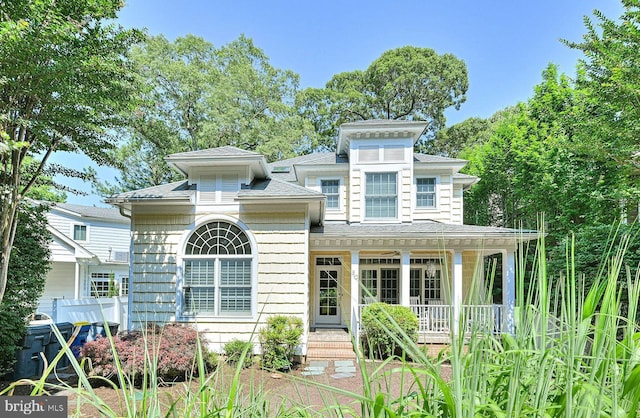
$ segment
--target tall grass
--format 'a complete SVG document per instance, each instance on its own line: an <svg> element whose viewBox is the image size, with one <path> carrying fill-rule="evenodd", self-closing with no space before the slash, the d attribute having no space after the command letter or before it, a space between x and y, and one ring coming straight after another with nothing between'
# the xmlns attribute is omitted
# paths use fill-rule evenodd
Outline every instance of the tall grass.
<svg viewBox="0 0 640 418"><path fill-rule="evenodd" d="M362 387L346 390L338 389L329 384L291 377L299 382L296 402L292 393L286 399L264 392L258 377L253 384L242 386L240 377L242 358L231 378L222 375L222 368L207 374L203 353L199 352L195 360L200 378L189 378L171 401L164 400L156 384L145 384L140 390L126 379L120 368L119 385L122 401L121 409L116 411L99 399L70 350L62 351L45 372L52 373L56 361L63 355L67 355L81 378L73 388L61 382L48 383L44 378L34 383L33 395L64 389L78 400L70 411L78 416L81 407L87 404L104 416L196 416L205 417L268 416L337 416L391 417L400 416L455 417L640 417L640 331L635 321L640 295L640 277L632 275L624 263L629 238L623 239L621 245L609 247L594 285L587 290L574 266L574 247L570 242L566 249L566 276L553 279L547 275L545 241L541 238L533 255L520 254L519 260L534 259L533 266L517 265L517 302L514 334L488 335L473 330L470 335L452 335L448 350L434 358L401 333L396 342L403 347L406 356L375 362L359 358ZM323 392L323 405L310 407L304 403L304 394L310 385ZM147 374L153 381L156 352L148 346ZM619 277L627 280L626 295L620 293ZM628 309L624 316L619 313L622 300L628 300ZM350 399L349 403L338 403L337 397Z"/></svg>

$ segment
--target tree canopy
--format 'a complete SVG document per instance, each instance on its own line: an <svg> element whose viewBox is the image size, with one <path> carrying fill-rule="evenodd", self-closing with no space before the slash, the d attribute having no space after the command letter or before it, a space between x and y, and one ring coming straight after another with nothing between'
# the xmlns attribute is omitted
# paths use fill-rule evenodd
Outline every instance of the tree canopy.
<svg viewBox="0 0 640 418"><path fill-rule="evenodd" d="M0 258L0 301L6 287L8 264L16 232L18 207L26 193L35 185L58 174L82 177L84 173L69 167L47 164L52 152L63 151L85 154L97 164L110 163L110 150L114 148L116 141L110 132L123 123L121 116L130 104L134 88L133 79L126 57L131 46L143 38L138 30L125 30L110 23L123 3L119 0L92 0L81 2L73 0L16 0L3 3L0 24L0 130L2 137L0 148L0 232L2 251Z"/></svg>
<svg viewBox="0 0 640 418"><path fill-rule="evenodd" d="M308 152L314 147L313 126L294 111L294 100L298 87L298 76L291 71L274 68L263 51L256 47L251 40L243 36L228 44L218 48L201 38L191 35L179 37L172 43L161 35L148 38L144 44L134 48L131 55L141 85L138 108L128 117L128 127L124 133L126 141L115 153L121 172L118 185L102 191L110 192L140 188L164 183L176 179L178 175L170 170L163 159L168 154L228 145L262 153L270 160L282 159Z"/></svg>
<svg viewBox="0 0 640 418"><path fill-rule="evenodd" d="M335 149L335 140L337 129L342 123L369 119L396 119L419 120L428 122L427 137L431 137L445 125L444 111L451 106L458 109L465 100L468 87L468 77L465 63L451 54L438 55L433 49L407 46L385 52L364 71L359 70L337 74L326 85L324 89L308 88L299 93L297 101L303 115L313 122L316 131L320 136L319 147L331 150Z"/></svg>

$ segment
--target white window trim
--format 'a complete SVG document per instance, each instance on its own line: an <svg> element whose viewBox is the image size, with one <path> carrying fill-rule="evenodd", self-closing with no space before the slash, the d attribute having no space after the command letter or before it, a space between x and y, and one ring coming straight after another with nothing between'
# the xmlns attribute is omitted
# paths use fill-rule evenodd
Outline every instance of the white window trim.
<svg viewBox="0 0 640 418"><path fill-rule="evenodd" d="M344 196L343 177L319 177L317 181L317 187L322 194L322 181L331 180L336 180L339 182L338 187L338 208L331 208L327 206L325 207L327 211L336 212L344 212Z"/></svg>
<svg viewBox="0 0 640 418"><path fill-rule="evenodd" d="M85 243L90 241L90 225L83 223L77 222L75 222L71 224L70 231L70 235L71 239L77 242L85 242ZM86 239L84 240L79 240L75 239L75 227L77 226L84 226L86 229Z"/></svg>
<svg viewBox="0 0 640 418"><path fill-rule="evenodd" d="M401 171L397 170L372 170L368 171L362 171L361 184L361 215L362 223L400 223L402 210L401 203L402 199L401 198ZM390 173L395 173L396 177L396 218L368 218L366 215L366 198L367 174L387 174Z"/></svg>
<svg viewBox="0 0 640 418"><path fill-rule="evenodd" d="M435 212L439 211L440 203L440 176L436 175L415 175L413 183L413 205L415 212ZM418 195L417 187L417 183L418 179L422 179L424 178L431 178L435 179L435 206L431 207L422 206L418 206L417 200L417 193Z"/></svg>
<svg viewBox="0 0 640 418"><path fill-rule="evenodd" d="M207 322L218 323L226 323L230 322L241 323L254 323L258 318L258 256L257 243L253 235L245 224L236 218L224 215L216 215L201 219L197 222L190 225L184 232L178 245L179 251L176 258L177 271L176 272L176 321L181 322L191 322L195 323L202 319L206 319ZM252 302L251 313L246 315L224 315L204 314L190 315L184 314L183 299L184 267L185 259L193 259L198 256L188 256L184 254L187 242L193 232L203 225L214 221L228 222L236 225L247 235L251 248L251 255L245 258L251 258L251 294Z"/></svg>

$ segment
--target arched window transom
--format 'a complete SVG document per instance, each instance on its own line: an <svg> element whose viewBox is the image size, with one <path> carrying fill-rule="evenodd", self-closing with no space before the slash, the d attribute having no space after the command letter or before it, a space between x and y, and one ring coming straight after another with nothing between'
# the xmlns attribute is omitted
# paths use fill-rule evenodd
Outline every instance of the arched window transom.
<svg viewBox="0 0 640 418"><path fill-rule="evenodd" d="M226 222L212 222L201 226L192 234L187 243L185 253L188 255L251 255L251 250L250 243L246 234L236 225Z"/></svg>
<svg viewBox="0 0 640 418"><path fill-rule="evenodd" d="M183 315L232 316L246 316L252 314L253 260L250 241L246 233L236 225L222 221L214 221L201 226L193 232L187 241L184 254L184 265L182 287Z"/></svg>

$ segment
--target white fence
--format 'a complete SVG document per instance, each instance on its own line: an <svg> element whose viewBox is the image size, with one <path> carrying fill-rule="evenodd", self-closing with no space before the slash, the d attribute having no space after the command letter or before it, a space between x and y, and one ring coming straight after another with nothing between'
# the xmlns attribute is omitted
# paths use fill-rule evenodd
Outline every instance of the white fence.
<svg viewBox="0 0 640 418"><path fill-rule="evenodd" d="M53 299L52 308L52 320L56 323L68 322L72 323L83 322L87 322L91 323L108 321L107 322L119 323L119 330L127 330L128 316L128 296L120 296L122 297L100 298L74 299Z"/></svg>

